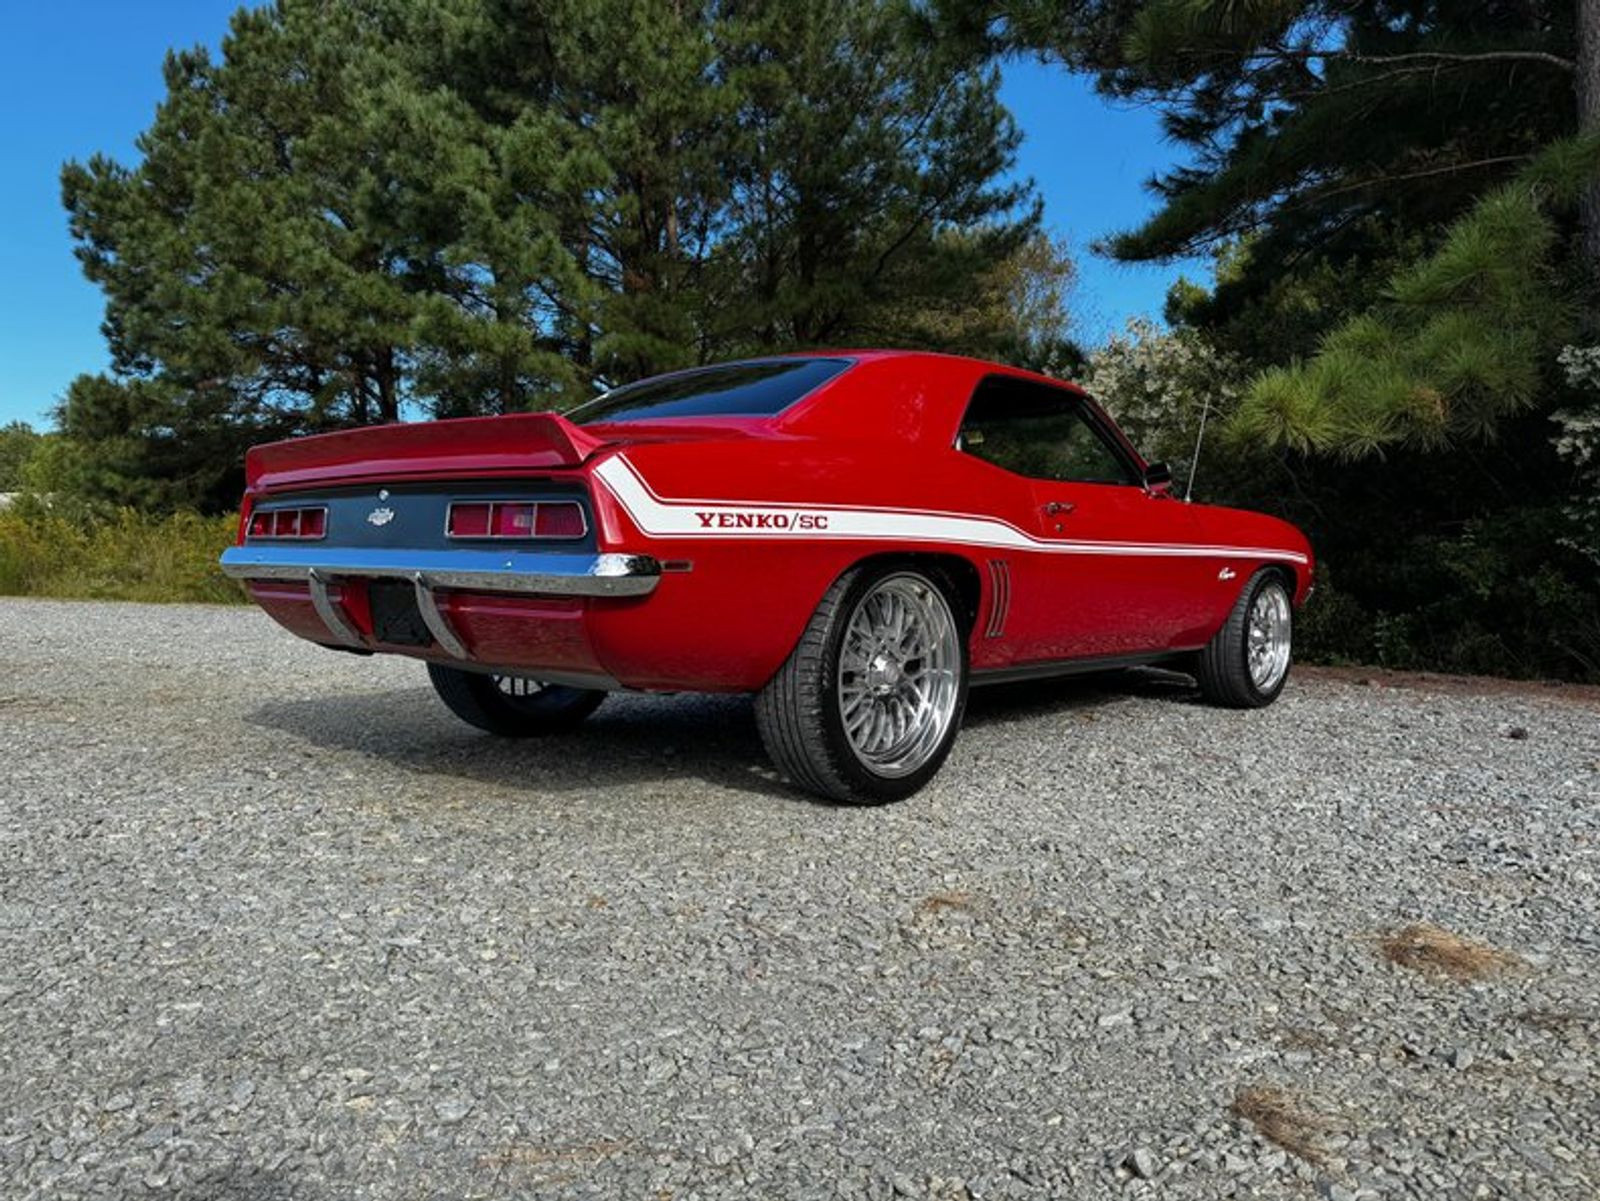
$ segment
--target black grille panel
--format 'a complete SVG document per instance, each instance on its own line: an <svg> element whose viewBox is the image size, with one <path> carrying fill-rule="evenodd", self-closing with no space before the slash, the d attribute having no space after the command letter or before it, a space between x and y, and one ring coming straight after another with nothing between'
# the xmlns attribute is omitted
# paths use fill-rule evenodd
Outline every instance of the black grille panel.
<svg viewBox="0 0 1600 1201"><path fill-rule="evenodd" d="M421 647L430 645L433 640L418 608L414 586L406 581L375 579L368 583L368 598L372 619L374 637L379 641L394 645Z"/></svg>

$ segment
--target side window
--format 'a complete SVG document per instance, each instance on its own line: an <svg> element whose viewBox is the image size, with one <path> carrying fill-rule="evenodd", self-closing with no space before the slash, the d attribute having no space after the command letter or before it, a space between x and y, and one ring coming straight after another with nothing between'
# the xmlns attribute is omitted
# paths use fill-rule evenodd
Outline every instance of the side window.
<svg viewBox="0 0 1600 1201"><path fill-rule="evenodd" d="M1016 474L1042 480L1108 484L1135 484L1131 468L1091 422L1080 401L1071 393L1041 384L1001 376L991 376L979 382L961 424L957 448Z"/></svg>

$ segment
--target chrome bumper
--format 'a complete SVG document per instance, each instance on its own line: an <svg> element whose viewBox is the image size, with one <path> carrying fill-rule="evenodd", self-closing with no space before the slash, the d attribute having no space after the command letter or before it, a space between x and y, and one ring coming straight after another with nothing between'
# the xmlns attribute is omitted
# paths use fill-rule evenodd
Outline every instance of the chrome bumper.
<svg viewBox="0 0 1600 1201"><path fill-rule="evenodd" d="M447 588L530 595L605 597L633 597L651 593L659 582L661 564L650 556L609 553L595 554L453 550L359 549L300 546L235 546L224 551L220 561L224 574L240 580L287 580L307 583L314 609L340 645L364 649L368 645L329 595L328 584L348 577L402 579L414 584L419 611L438 645L457 658L468 658L469 651L436 602L434 589Z"/></svg>
<svg viewBox="0 0 1600 1201"><path fill-rule="evenodd" d="M650 556L615 554L576 554L458 550L430 551L291 546L235 546L224 551L220 561L224 574L239 579L307 581L313 571L326 580L346 577L414 579L423 575L431 587L546 595L620 597L645 595L657 587L661 564Z"/></svg>

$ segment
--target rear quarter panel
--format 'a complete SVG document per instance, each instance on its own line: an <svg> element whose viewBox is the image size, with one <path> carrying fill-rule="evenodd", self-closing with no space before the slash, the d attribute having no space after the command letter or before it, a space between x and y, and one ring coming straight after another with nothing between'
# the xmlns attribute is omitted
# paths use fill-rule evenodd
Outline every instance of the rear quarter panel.
<svg viewBox="0 0 1600 1201"><path fill-rule="evenodd" d="M649 553L669 565L654 593L634 603L599 602L591 609L590 630L599 660L631 686L739 690L758 689L777 671L796 643L827 590L850 566L875 555L921 553L958 558L971 570L983 595L982 550L926 539L820 536L803 527L806 520L828 522L837 509L883 507L946 511L979 505L977 463L952 454L877 444L824 442L808 438L633 445L597 466L594 492L602 542L607 548ZM652 519L622 486L618 469L629 472L689 530L676 534L641 528ZM797 529L735 528L735 519L760 520L763 506L783 506L800 525ZM974 646L975 666L982 664L984 647Z"/></svg>

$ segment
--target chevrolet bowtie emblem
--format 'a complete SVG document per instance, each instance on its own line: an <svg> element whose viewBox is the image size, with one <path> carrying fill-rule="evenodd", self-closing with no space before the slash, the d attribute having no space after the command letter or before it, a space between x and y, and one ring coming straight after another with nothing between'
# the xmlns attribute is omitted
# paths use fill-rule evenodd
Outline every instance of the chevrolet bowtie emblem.
<svg viewBox="0 0 1600 1201"><path fill-rule="evenodd" d="M394 519L395 513L391 508L380 506L369 513L366 519L368 523L378 527L385 525Z"/></svg>

